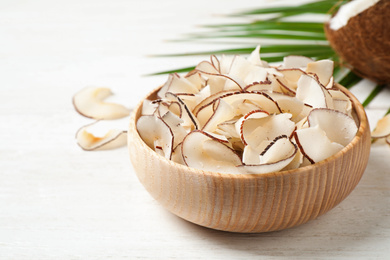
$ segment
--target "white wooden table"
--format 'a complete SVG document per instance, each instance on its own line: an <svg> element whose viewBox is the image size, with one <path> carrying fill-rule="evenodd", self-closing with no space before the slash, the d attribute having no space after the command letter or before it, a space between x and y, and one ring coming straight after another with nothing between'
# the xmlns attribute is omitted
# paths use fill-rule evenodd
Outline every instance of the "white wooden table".
<svg viewBox="0 0 390 260"><path fill-rule="evenodd" d="M165 81L166 76L143 77L148 73L195 64L201 58L150 58L147 54L177 52L228 47L224 44L207 46L194 43L170 43L163 40L179 38L182 33L199 30L196 24L221 22L225 18L212 15L227 13L234 10L260 6L263 1L240 0L216 1L199 0L195 2L144 0L66 0L53 1L1 0L0 5L0 259L281 259L390 259L390 146L374 145L367 169L360 183L348 198L330 212L304 225L284 231L260 234L235 234L211 230L194 225L182 220L163 209L144 189L136 177L129 160L126 148L101 152L84 152L75 143L74 135L79 127L91 122L74 111L71 101L72 95L85 86L107 86L113 89L117 98L129 106L133 106L148 92ZM373 125L386 111L390 103L389 88L366 109L370 121ZM373 87L371 82L365 82L351 89L362 101Z"/></svg>

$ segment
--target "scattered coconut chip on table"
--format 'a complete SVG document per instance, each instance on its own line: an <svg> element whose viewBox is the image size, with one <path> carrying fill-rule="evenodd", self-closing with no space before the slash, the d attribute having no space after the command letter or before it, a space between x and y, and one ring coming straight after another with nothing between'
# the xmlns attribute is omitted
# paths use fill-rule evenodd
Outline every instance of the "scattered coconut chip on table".
<svg viewBox="0 0 390 260"><path fill-rule="evenodd" d="M122 118L128 116L130 113L131 110L120 104L112 103L103 101L114 93L108 88L98 87L86 87L74 95L73 100L73 104L77 112L86 117L96 119L96 120L115 119Z"/></svg>
<svg viewBox="0 0 390 260"><path fill-rule="evenodd" d="M129 116L131 110L120 104L103 101L114 93L109 88L97 87L86 87L74 95L72 101L76 111L83 116L98 120L93 123L82 127L76 132L76 140L78 144L83 150L88 151L105 150L118 148L127 145L127 131L123 130L120 130L120 128L126 129L126 127L115 128L114 125L121 122ZM102 126L103 122L108 122L109 120L112 127ZM145 101L145 106L150 110L152 106Z"/></svg>
<svg viewBox="0 0 390 260"><path fill-rule="evenodd" d="M388 114L382 118L378 121L376 126L372 132L371 133L371 137L375 139L384 138L388 138L386 137L390 136L390 114Z"/></svg>
<svg viewBox="0 0 390 260"><path fill-rule="evenodd" d="M349 144L356 134L359 122L354 121L351 100L333 82L333 62L329 60L316 61L303 56L287 56L280 67L273 67L260 60L259 47L246 59L240 56L223 56L219 59L213 54L208 61L201 61L195 69L184 76L173 74L169 76L167 81L159 91L157 100L146 100L143 106L142 113L137 122L137 129L141 137L149 147L166 158L190 167L224 173L253 173L260 174L292 169L321 161L340 151Z"/></svg>
<svg viewBox="0 0 390 260"><path fill-rule="evenodd" d="M390 114L386 114L385 116L378 121L376 126L372 132L371 131L371 135L373 142L375 141L384 139L385 142L389 145L390 145Z"/></svg>
<svg viewBox="0 0 390 260"><path fill-rule="evenodd" d="M103 135L94 133L90 129L100 121L98 121L91 124L84 126L77 131L76 135L76 139L78 144L83 150L88 151L93 151L114 149L120 147L127 145L127 131L120 130L118 129L114 129L110 130Z"/></svg>

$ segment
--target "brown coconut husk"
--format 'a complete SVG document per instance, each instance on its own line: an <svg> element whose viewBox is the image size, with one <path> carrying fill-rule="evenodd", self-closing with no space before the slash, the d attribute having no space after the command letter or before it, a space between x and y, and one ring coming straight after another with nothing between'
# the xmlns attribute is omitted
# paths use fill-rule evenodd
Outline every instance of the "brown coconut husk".
<svg viewBox="0 0 390 260"><path fill-rule="evenodd" d="M350 19L346 25L338 30L331 30L327 22L324 27L326 36L332 47L339 56L342 62L346 62L348 67L361 77L370 79L380 84L386 83L390 83L390 0L381 0L376 4Z"/></svg>

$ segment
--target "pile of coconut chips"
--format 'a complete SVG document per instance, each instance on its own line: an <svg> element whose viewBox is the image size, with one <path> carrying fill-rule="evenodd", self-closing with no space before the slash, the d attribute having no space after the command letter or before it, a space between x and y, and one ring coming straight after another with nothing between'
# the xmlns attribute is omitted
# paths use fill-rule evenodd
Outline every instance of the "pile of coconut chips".
<svg viewBox="0 0 390 260"><path fill-rule="evenodd" d="M144 142L158 154L177 163L200 169L223 173L266 173L292 169L318 162L327 158L341 150L354 138L358 129L357 123L353 117L353 110L351 101L347 95L339 89L334 87L333 72L333 62L329 60L314 61L309 58L301 56L286 56L282 65L274 68L261 60L258 46L247 59L241 56L211 56L210 61L202 61L188 75L171 74L166 82L158 92L156 100L144 100L142 114L137 122L137 129Z"/></svg>

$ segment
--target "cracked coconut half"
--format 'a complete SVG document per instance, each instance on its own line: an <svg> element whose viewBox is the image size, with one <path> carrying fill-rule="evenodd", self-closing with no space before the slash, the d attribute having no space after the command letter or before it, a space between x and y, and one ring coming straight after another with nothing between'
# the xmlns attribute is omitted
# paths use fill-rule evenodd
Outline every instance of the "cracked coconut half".
<svg viewBox="0 0 390 260"><path fill-rule="evenodd" d="M344 63L358 75L362 77L370 79L380 84L385 83L390 83L390 31L389 27L390 23L390 0L354 0L342 5L338 11L325 26L325 32L330 44Z"/></svg>
<svg viewBox="0 0 390 260"><path fill-rule="evenodd" d="M333 74L333 62L329 60L314 61L309 58L301 56L287 56L279 67L273 67L261 61L258 46L247 59L241 56L211 56L210 61L202 61L188 75L171 74L166 82L158 92L158 98L154 100L144 100L141 117L137 120L137 129L141 137L148 146L163 157L191 167L220 173L259 174L288 170L319 162L337 153L350 143L358 129L358 124L353 117L352 103L348 96L334 85Z"/></svg>

